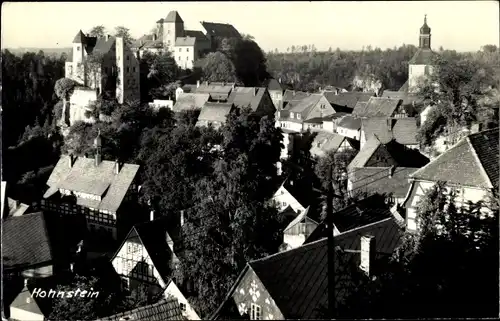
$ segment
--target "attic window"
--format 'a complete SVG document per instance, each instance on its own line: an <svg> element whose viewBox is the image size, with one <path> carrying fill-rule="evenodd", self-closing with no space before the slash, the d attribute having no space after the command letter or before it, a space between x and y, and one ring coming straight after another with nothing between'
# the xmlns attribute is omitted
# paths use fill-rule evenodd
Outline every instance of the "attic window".
<svg viewBox="0 0 500 321"><path fill-rule="evenodd" d="M181 311L185 312L186 310L186 305L184 303L180 303L180 305Z"/></svg>
<svg viewBox="0 0 500 321"><path fill-rule="evenodd" d="M80 51L80 46L78 46L76 47L77 51Z"/></svg>

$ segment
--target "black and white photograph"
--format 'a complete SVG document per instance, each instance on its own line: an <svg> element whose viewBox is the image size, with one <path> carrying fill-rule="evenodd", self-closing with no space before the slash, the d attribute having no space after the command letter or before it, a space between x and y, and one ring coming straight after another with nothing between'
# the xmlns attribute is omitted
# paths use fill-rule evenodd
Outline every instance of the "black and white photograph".
<svg viewBox="0 0 500 321"><path fill-rule="evenodd" d="M3 2L1 13L1 257L1 321L81 321L420 319L496 318L500 316L499 212L500 2L486 1L355 1Z"/></svg>

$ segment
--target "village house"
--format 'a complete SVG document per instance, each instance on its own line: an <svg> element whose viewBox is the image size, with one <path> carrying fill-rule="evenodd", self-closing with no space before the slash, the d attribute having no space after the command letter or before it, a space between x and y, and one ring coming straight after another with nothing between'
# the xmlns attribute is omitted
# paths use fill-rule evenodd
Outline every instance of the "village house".
<svg viewBox="0 0 500 321"><path fill-rule="evenodd" d="M118 238L117 223L140 220L140 216L136 204L139 189L138 178L139 165L123 163L116 161L102 160L102 140L99 133L94 141L95 157L91 158L68 155L61 156L47 182L48 189L43 196L41 206L43 210L52 211L65 215L79 214L85 217L87 225L90 231L97 236L114 239ZM126 223L123 227L128 231L129 228Z"/></svg>
<svg viewBox="0 0 500 321"><path fill-rule="evenodd" d="M235 87L231 92L228 98L227 102L234 104L235 107L241 109L247 108L249 107L252 111L254 115L261 117L266 116L271 117L274 119L276 111L276 108L275 108L267 88L261 87Z"/></svg>
<svg viewBox="0 0 500 321"><path fill-rule="evenodd" d="M376 194L372 194L340 210L333 213L333 235L336 236L368 227L373 225L381 227L392 234L401 236L404 231L404 220L399 213L395 212L387 202L384 195ZM317 241L328 236L327 221L323 220L313 232L309 236L304 243L306 244ZM394 242L399 242L399 237L390 239ZM398 244L387 245L394 249Z"/></svg>
<svg viewBox="0 0 500 321"><path fill-rule="evenodd" d="M418 203L426 191L433 187L439 181L446 182L447 188L454 191L457 195L456 204L463 207L468 202L477 202L486 199L490 191L494 188L498 188L499 176L499 129L495 128L469 135L422 168L410 175L411 185L405 200L407 231L418 231L417 217ZM489 212L484 207L483 212Z"/></svg>
<svg viewBox="0 0 500 321"><path fill-rule="evenodd" d="M408 148L400 144L393 140L384 144L373 134L366 142L348 166L348 172L352 171L354 168L369 167L387 167L394 166L419 168L427 164L429 160L426 156L422 155L418 150Z"/></svg>
<svg viewBox="0 0 500 321"><path fill-rule="evenodd" d="M241 318L243 316L252 320L317 319L328 319L328 313L328 275L328 241L326 237L293 249L249 262L240 274L224 301L214 313L210 316L210 320ZM396 227L382 222L335 236L336 251L334 264L335 278L334 287L336 300L334 307L339 306L361 278L372 277L381 271L377 269L377 263L381 257L386 257L391 254L399 243L400 232Z"/></svg>
<svg viewBox="0 0 500 321"><path fill-rule="evenodd" d="M361 138L360 143L362 149L368 138L374 135L381 143L385 144L393 140L400 144L405 146L408 148L417 149L419 148L419 144L417 140L417 131L418 131L416 118L409 117L405 118L395 118L374 117L361 120Z"/></svg>
<svg viewBox="0 0 500 321"><path fill-rule="evenodd" d="M181 306L175 298L171 297L171 298L160 300L159 302L145 306L139 307L135 309L110 316L96 320L97 321L114 321L137 320L159 321L180 320L189 320L182 314Z"/></svg>
<svg viewBox="0 0 500 321"><path fill-rule="evenodd" d="M305 207L301 204L299 202L294 195L291 194L288 189L292 190L293 185L293 181L286 179L280 184L276 192L273 197L273 200L277 206L278 209L281 213L289 207L291 207L295 213L299 214L305 212Z"/></svg>
<svg viewBox="0 0 500 321"><path fill-rule="evenodd" d="M279 119L280 127L299 132L306 130L305 122L314 119L319 119L322 123L322 118L333 114L336 112L328 102L324 96L320 94L310 94L310 95L300 100L294 100L289 102L283 110L279 111Z"/></svg>
<svg viewBox="0 0 500 321"><path fill-rule="evenodd" d="M359 118L354 117L350 115L346 115L339 120L336 126L336 133L341 135L358 141L360 140L361 130L361 119Z"/></svg>
<svg viewBox="0 0 500 321"><path fill-rule="evenodd" d="M299 101L311 95L311 93L286 89L283 95L283 108L286 108L287 104L293 101Z"/></svg>
<svg viewBox="0 0 500 321"><path fill-rule="evenodd" d="M388 204L401 206L405 199L408 191L410 187L409 176L419 168L397 167L364 167L362 168L356 168L350 173L348 177L347 189L350 194L354 195L361 192L369 195L376 194L385 195Z"/></svg>
<svg viewBox="0 0 500 321"><path fill-rule="evenodd" d="M295 144L295 140L299 139L300 138L300 134L286 129L281 128L282 136L282 142L283 146L281 149L280 159L287 159L291 153L293 153L294 148Z"/></svg>
<svg viewBox="0 0 500 321"><path fill-rule="evenodd" d="M401 118L408 117L408 113L404 107L402 99L397 99L381 97L371 97L366 104L360 103L357 104L352 112L352 116L360 118L383 117Z"/></svg>
<svg viewBox="0 0 500 321"><path fill-rule="evenodd" d="M202 108L197 121L196 126L203 126L205 127L212 126L217 129L226 123L227 118L235 108L233 103L222 103L206 102Z"/></svg>
<svg viewBox="0 0 500 321"><path fill-rule="evenodd" d="M20 292L16 296L10 304L10 306L7 310L3 311L5 319L12 320L19 320L42 321L48 320L49 317L52 311L52 298L37 296L35 291L50 291L50 285L55 283L48 278L46 279L31 279L33 280L24 279L24 286Z"/></svg>
<svg viewBox="0 0 500 321"><path fill-rule="evenodd" d="M177 11L170 11L166 18L158 19L153 33L148 35L144 35L135 41L131 47L140 57L146 52L157 53L170 52L174 58L178 66L183 69L193 69L195 61L205 56L207 53L215 51L220 45L223 38L241 38L241 36L234 26L227 24L206 22L202 21L199 27L205 31L195 30L185 30L184 22Z"/></svg>
<svg viewBox="0 0 500 321"><path fill-rule="evenodd" d="M88 101L95 101L100 94L112 94L112 98L116 98L118 103L122 104L126 101L131 101L139 99L140 76L138 59L121 37L106 36L100 38L87 36L80 30L75 37L73 41L72 51L69 55L65 63L65 77L74 80L85 88L92 88L93 96L89 93L80 93L85 97L79 98L75 97L71 103L77 104L83 109L86 105L79 105L80 100L88 105ZM78 96L82 88L76 88L73 94Z"/></svg>
<svg viewBox="0 0 500 321"><path fill-rule="evenodd" d="M335 133L323 132L318 132L315 137L311 145L310 153L314 157L324 157L327 153L332 152L341 152L349 150L355 151L359 150L359 142L351 138L341 135Z"/></svg>
<svg viewBox="0 0 500 321"><path fill-rule="evenodd" d="M177 100L180 94L185 93L194 93L196 90L200 85L200 81L198 80L196 84L186 84L181 81L177 84L177 87L175 91L175 99Z"/></svg>
<svg viewBox="0 0 500 321"><path fill-rule="evenodd" d="M282 109L283 107L283 98L284 90L282 85L281 84L281 79L279 79L279 81L274 78L269 78L265 83L265 85L271 97L273 103L275 107L278 111Z"/></svg>
<svg viewBox="0 0 500 321"><path fill-rule="evenodd" d="M204 105L208 102L210 95L205 93L180 93L177 98L175 103L172 109L175 112L180 112L192 110L198 110L202 109Z"/></svg>
<svg viewBox="0 0 500 321"><path fill-rule="evenodd" d="M209 101L214 102L228 102L229 97L231 93L235 87L235 83L213 82L203 82L195 88L193 92L200 94L209 94L210 96Z"/></svg>
<svg viewBox="0 0 500 321"><path fill-rule="evenodd" d="M155 213L151 212L149 222L138 224L133 227L111 260L113 266L116 272L121 278L123 287L128 291L132 291L142 285L146 287L153 292L162 293L165 298L174 297L180 304L183 315L189 320L200 320L197 313L188 302L188 295L194 291L191 281L187 279L183 284L176 284L175 273L178 269L183 253L183 245L181 233L181 228L184 223L184 215L182 211L178 220L167 217L155 218Z"/></svg>
<svg viewBox="0 0 500 321"><path fill-rule="evenodd" d="M348 113L340 112L335 113L335 114L324 117L323 116L321 128L324 131L332 133L336 133L337 131L337 126L341 119L345 116L349 115Z"/></svg>
<svg viewBox="0 0 500 321"><path fill-rule="evenodd" d="M3 271L6 273L15 273L20 275L25 278L42 278L49 277L58 272L70 271L70 256L69 240L64 238L64 232L59 229L62 224L62 220L54 213L37 212L20 216L16 216L8 217L2 221L2 245Z"/></svg>
<svg viewBox="0 0 500 321"><path fill-rule="evenodd" d="M301 246L309 236L316 228L320 224L308 216L309 210L309 206L308 208L296 216L294 220L287 225L283 232L284 236L284 242L281 250L289 250Z"/></svg>
<svg viewBox="0 0 500 321"><path fill-rule="evenodd" d="M370 98L375 96L375 92L331 92L327 91L322 93L334 109L340 112L344 112L351 113L355 107L357 103L363 102L367 102Z"/></svg>

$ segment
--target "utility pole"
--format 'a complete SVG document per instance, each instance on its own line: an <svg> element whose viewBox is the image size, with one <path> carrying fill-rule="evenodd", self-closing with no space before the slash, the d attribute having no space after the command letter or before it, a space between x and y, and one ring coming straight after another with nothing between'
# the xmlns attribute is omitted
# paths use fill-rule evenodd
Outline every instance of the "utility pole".
<svg viewBox="0 0 500 321"><path fill-rule="evenodd" d="M335 261L335 252L333 220L333 197L334 193L333 186L333 165L331 165L329 169L328 178L328 186L326 198L326 218L328 238L327 240L328 262L328 302L329 318L333 320L335 313Z"/></svg>

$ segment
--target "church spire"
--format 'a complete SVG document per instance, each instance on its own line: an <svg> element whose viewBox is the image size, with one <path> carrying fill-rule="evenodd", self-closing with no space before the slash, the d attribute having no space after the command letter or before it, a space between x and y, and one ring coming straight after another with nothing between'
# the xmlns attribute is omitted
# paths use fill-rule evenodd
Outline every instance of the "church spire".
<svg viewBox="0 0 500 321"><path fill-rule="evenodd" d="M427 24L427 14L425 14L424 19L424 23L420 29L419 46L419 48L424 49L430 49L431 47L431 29Z"/></svg>

